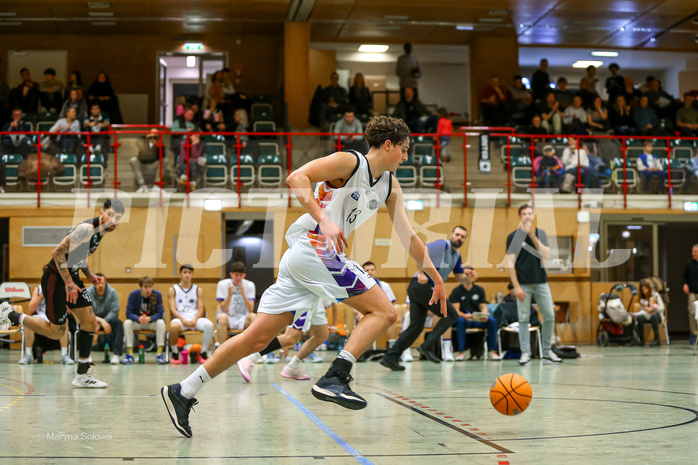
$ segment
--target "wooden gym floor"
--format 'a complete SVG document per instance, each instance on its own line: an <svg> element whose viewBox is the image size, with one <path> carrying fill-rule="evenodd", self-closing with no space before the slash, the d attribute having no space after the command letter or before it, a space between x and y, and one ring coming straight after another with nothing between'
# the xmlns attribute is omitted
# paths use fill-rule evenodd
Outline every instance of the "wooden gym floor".
<svg viewBox="0 0 698 465"><path fill-rule="evenodd" d="M246 385L235 367L211 382L198 396L199 402L190 418L195 436L189 440L179 435L171 424L159 394L160 386L180 381L194 366L156 366L153 354L148 354L148 364L127 366L97 365L97 377L111 385L105 390L81 390L70 387L75 368L53 364L18 366L19 351L0 350L0 464L101 464L124 463L159 464L402 464L536 464L675 464L695 461L698 430L698 358L685 341L653 348L582 346L580 359L565 361L561 366L543 365L538 359L522 369L515 360L443 363L413 362L404 373L392 373L375 362L357 364L355 390L368 400L368 408L358 412L315 400L310 393L311 381L288 380L278 375L284 364L256 365L251 383ZM527 411L516 417L502 416L491 407L488 396L490 385L497 376L513 371L527 378L533 387L533 400ZM316 352L325 358L325 362L302 365L315 380L325 372L334 352ZM46 360L58 360L58 351L47 353Z"/></svg>

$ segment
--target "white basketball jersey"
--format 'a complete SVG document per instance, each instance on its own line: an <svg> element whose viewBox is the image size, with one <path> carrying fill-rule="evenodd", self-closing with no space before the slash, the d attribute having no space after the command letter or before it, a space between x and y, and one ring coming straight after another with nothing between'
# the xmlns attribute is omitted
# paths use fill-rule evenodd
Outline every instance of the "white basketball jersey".
<svg viewBox="0 0 698 465"><path fill-rule="evenodd" d="M193 319L198 313L198 286L193 284L187 291L183 289L176 283L173 287L175 291L175 302L177 310L184 319Z"/></svg>
<svg viewBox="0 0 698 465"><path fill-rule="evenodd" d="M342 187L336 188L326 182L318 183L315 192L315 198L329 219L338 226L344 233L345 237L349 238L350 234L377 212L391 194L392 180L391 173L387 171L379 174L378 178L374 178L367 160L365 156L357 152L351 151L357 158L357 164L353 173ZM318 224L307 212L290 227L285 237L290 247L305 233L312 243L317 239L320 233Z"/></svg>

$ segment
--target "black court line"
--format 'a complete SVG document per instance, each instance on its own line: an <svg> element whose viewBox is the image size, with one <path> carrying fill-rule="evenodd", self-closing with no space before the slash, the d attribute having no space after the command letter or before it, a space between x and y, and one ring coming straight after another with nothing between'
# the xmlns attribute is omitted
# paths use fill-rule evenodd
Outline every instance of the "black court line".
<svg viewBox="0 0 698 465"><path fill-rule="evenodd" d="M399 401L381 393L375 393L378 395L405 408L409 409L438 423L475 440L495 449L501 453L509 454L514 452L507 449L477 435L452 424L425 412L410 405L405 404Z"/></svg>

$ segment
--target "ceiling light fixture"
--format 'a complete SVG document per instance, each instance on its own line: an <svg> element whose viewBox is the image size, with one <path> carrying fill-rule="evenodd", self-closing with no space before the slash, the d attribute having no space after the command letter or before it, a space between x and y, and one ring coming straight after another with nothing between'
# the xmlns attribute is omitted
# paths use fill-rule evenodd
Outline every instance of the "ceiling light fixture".
<svg viewBox="0 0 698 465"><path fill-rule="evenodd" d="M592 56L603 57L616 57L620 54L619 53L614 51L592 51L591 54Z"/></svg>
<svg viewBox="0 0 698 465"><path fill-rule="evenodd" d="M651 39L650 37L650 42L655 42L657 40L656 37L652 37Z"/></svg>
<svg viewBox="0 0 698 465"><path fill-rule="evenodd" d="M88 12L88 16L95 17L113 17L115 13L111 12Z"/></svg>
<svg viewBox="0 0 698 465"><path fill-rule="evenodd" d="M196 56L190 55L186 57L186 65L188 68L192 68L196 67Z"/></svg>
<svg viewBox="0 0 698 465"><path fill-rule="evenodd" d="M363 44L358 48L358 52L367 53L384 53L388 51L389 45L364 44Z"/></svg>
<svg viewBox="0 0 698 465"><path fill-rule="evenodd" d="M470 31L474 30L474 25L471 23L462 23L456 25L456 30L466 30Z"/></svg>
<svg viewBox="0 0 698 465"><path fill-rule="evenodd" d="M579 60L571 65L574 68L584 69L590 66L600 67L603 65L603 61L585 60Z"/></svg>

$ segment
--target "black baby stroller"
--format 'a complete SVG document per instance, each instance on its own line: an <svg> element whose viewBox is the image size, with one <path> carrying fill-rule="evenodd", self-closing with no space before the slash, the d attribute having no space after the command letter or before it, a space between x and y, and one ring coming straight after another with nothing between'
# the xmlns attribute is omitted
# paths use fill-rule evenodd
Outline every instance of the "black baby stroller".
<svg viewBox="0 0 698 465"><path fill-rule="evenodd" d="M638 292L637 287L631 284L624 283L614 284L609 293L602 293L598 302L598 308L600 321L596 335L597 345L604 347L610 343L638 345L639 341L636 330L636 325L635 321L628 310L632 305L634 299ZM621 294L625 288L628 288L631 294L630 300L626 307L623 302Z"/></svg>

